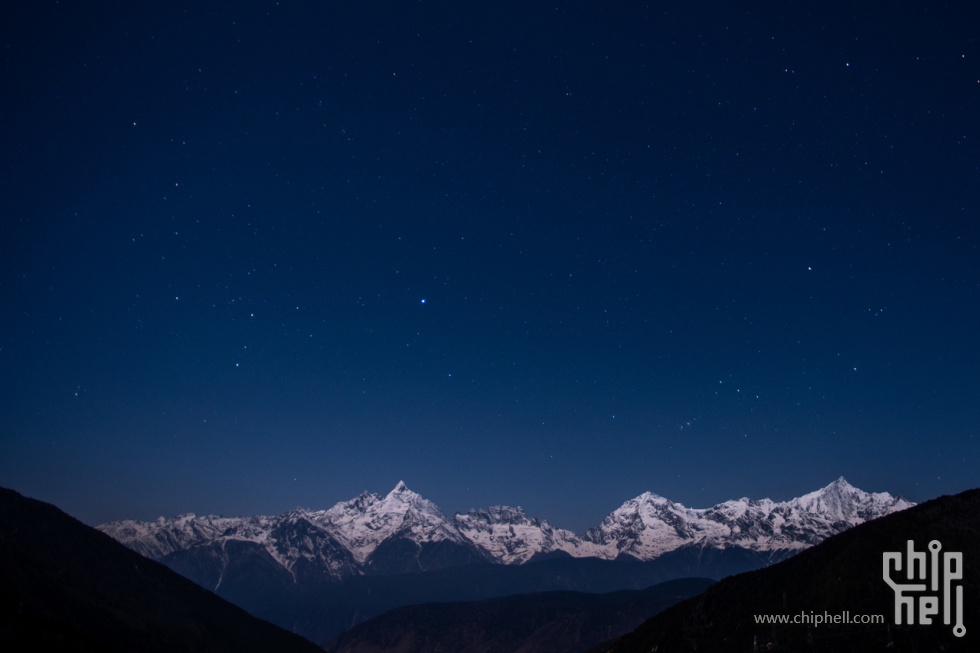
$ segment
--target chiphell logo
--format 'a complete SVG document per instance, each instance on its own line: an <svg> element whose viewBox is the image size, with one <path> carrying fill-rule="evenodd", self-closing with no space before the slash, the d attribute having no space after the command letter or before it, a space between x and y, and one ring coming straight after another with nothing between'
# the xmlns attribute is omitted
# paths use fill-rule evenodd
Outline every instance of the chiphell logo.
<svg viewBox="0 0 980 653"><path fill-rule="evenodd" d="M933 623L933 618L939 614L941 600L944 625L951 625L953 610L955 606L955 625L951 631L957 637L964 637L966 630L963 621L963 584L954 582L963 580L963 554L959 552L945 552L940 555L942 544L936 539L928 544L929 553L914 550L914 540L908 540L904 560L902 552L884 552L883 557L883 579L895 591L895 625L916 623L926 625ZM897 582L905 580L922 582Z"/></svg>

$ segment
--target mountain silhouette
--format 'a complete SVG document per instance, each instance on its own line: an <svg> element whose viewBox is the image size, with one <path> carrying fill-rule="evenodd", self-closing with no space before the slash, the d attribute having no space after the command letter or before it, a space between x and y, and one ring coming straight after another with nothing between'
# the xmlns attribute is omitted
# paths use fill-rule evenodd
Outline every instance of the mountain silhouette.
<svg viewBox="0 0 980 653"><path fill-rule="evenodd" d="M316 653L319 649L307 640L254 617L165 567L132 551L102 533L79 522L51 505L24 497L11 490L0 488L0 649L4 651L167 653L178 652L238 653L266 651L289 653Z"/></svg>

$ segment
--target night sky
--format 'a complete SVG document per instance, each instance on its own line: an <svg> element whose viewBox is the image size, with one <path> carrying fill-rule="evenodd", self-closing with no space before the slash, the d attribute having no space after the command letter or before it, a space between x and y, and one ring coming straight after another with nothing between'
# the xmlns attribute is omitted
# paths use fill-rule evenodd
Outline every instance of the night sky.
<svg viewBox="0 0 980 653"><path fill-rule="evenodd" d="M980 485L980 37L964 3L910 2L294 2L96 2L35 0L0 7L0 249L0 484L57 505L88 523L184 513L277 514L296 507L325 508L367 490L384 494L401 480L448 513L499 504L516 505L559 526L582 532L632 496L649 490L696 508L743 496L788 499L844 477L863 490L896 492L916 502Z"/></svg>

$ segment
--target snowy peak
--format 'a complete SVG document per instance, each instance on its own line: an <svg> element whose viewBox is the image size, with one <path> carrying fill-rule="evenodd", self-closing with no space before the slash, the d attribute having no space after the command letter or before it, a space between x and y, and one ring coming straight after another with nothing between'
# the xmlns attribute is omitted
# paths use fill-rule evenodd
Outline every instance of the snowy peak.
<svg viewBox="0 0 980 653"><path fill-rule="evenodd" d="M711 520L702 519L701 511L689 509L653 493L648 492L628 501L604 519L599 527L589 530L584 537L602 548L602 557L613 558L625 554L644 560L650 560L689 543L698 543L710 536L717 538L725 535L723 528Z"/></svg>
<svg viewBox="0 0 980 653"><path fill-rule="evenodd" d="M826 487L798 498L790 502L792 506L807 513L819 513L834 519L845 521L855 516L858 506L868 501L870 495L851 486L843 477L841 477Z"/></svg>
<svg viewBox="0 0 980 653"><path fill-rule="evenodd" d="M418 543L448 540L459 543L462 539L436 505L408 489L405 483L401 481L382 499L379 495L364 493L352 501L339 503L323 513L321 520L351 552L356 561L363 564L380 543L394 537L403 537Z"/></svg>
<svg viewBox="0 0 980 653"><path fill-rule="evenodd" d="M394 495L401 495L405 494L412 495L417 497L418 495L412 492L408 488L404 481L399 481L393 489L389 493L386 498L390 498Z"/></svg>
<svg viewBox="0 0 980 653"><path fill-rule="evenodd" d="M888 513L911 507L913 504L900 497L893 497L887 493L868 493L852 486L842 476L826 487L787 502L788 506L807 514L820 516L825 519L835 520L855 525Z"/></svg>
<svg viewBox="0 0 980 653"><path fill-rule="evenodd" d="M652 492L645 492L631 501L631 502L639 505L647 505L667 508L674 505L672 501Z"/></svg>

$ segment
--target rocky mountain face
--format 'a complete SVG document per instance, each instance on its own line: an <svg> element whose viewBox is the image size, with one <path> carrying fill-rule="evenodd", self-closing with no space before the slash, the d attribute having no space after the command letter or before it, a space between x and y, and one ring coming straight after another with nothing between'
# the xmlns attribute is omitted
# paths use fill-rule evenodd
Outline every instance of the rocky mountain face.
<svg viewBox="0 0 980 653"><path fill-rule="evenodd" d="M400 573L438 569L482 561L507 565L522 564L538 556L560 552L576 558L591 557L612 560L624 555L645 562L687 547L721 550L736 548L783 558L860 523L910 507L912 503L885 493L868 493L853 487L842 477L826 487L787 502L741 498L704 509L691 509L650 492L629 500L582 536L550 525L546 520L528 517L521 508L497 506L447 518L436 505L408 489L402 481L384 497L366 492L327 510L312 511L300 508L276 517L230 518L188 515L151 522L121 521L102 525L98 528L137 552L160 561L184 552L208 549L215 557L227 559L229 541L256 552L261 551L295 581L316 576L321 580L339 580L359 575Z"/></svg>

